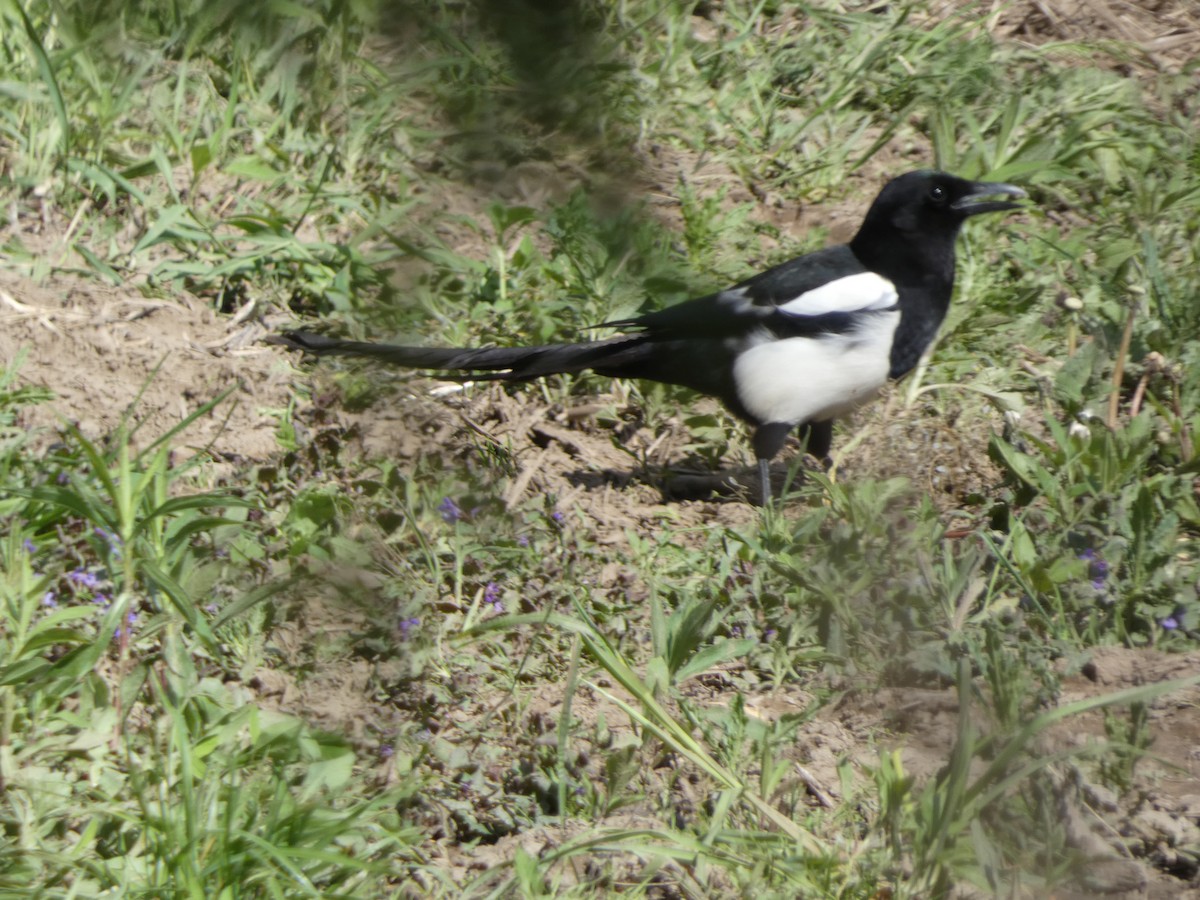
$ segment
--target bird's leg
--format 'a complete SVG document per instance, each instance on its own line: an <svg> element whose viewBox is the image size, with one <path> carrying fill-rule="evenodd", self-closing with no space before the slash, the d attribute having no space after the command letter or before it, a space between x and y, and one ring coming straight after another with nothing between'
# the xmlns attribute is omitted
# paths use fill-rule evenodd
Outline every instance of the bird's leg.
<svg viewBox="0 0 1200 900"><path fill-rule="evenodd" d="M771 498L770 474L769 465L771 460L782 448L792 427L786 423L769 423L758 428L755 433L752 441L758 462L760 485L760 505L766 505ZM828 458L832 442L833 424L832 420L802 423L799 427L798 436L804 445L804 451L822 461Z"/></svg>
<svg viewBox="0 0 1200 900"><path fill-rule="evenodd" d="M833 420L825 420L805 423L798 428L798 436L804 445L804 451L819 461L824 462L829 456L832 444L833 426Z"/></svg>
<svg viewBox="0 0 1200 900"><path fill-rule="evenodd" d="M771 498L769 463L782 448L793 425L789 423L775 423L763 424L757 428L752 438L752 445L758 461L761 491L759 504L765 506Z"/></svg>

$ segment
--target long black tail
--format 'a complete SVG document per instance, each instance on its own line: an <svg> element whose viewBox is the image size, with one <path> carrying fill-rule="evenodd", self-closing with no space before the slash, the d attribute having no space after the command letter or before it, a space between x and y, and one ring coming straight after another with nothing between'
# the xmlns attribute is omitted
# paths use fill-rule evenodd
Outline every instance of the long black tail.
<svg viewBox="0 0 1200 900"><path fill-rule="evenodd" d="M608 375L638 377L651 349L643 335L624 335L594 342L506 348L428 348L343 340L306 332L293 331L268 338L269 342L321 356L334 355L367 357L404 367L484 373L476 377L494 380L519 381L553 374L574 373L589 369Z"/></svg>

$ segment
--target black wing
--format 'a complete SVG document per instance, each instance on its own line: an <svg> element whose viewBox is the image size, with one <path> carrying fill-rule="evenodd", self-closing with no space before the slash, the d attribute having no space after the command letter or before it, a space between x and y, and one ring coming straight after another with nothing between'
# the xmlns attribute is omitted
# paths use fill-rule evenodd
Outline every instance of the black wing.
<svg viewBox="0 0 1200 900"><path fill-rule="evenodd" d="M869 273L847 245L839 245L790 260L743 281L725 290L634 318L604 323L604 327L641 331L656 339L727 338L764 328L781 337L806 336L844 332L852 326L858 312L869 309L882 309L880 291L876 289L866 296L858 296L852 289L831 300L835 290L809 304L803 297L837 281Z"/></svg>

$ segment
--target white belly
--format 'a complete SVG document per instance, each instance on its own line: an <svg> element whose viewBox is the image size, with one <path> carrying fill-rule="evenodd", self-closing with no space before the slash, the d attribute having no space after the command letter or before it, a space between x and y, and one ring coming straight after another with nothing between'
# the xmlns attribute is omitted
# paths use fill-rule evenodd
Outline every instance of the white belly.
<svg viewBox="0 0 1200 900"><path fill-rule="evenodd" d="M747 411L760 422L794 423L833 418L848 412L873 398L886 382L890 364L890 350L900 314L896 312L871 317L855 333L774 340L765 335L738 356L733 368L739 399Z"/></svg>

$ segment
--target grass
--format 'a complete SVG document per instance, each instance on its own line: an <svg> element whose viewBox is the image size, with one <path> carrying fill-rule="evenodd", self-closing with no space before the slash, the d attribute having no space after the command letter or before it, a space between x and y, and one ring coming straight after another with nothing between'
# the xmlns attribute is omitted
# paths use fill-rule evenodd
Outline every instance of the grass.
<svg viewBox="0 0 1200 900"><path fill-rule="evenodd" d="M1003 43L974 7L937 19L926 5L626 2L506 18L503 3L324 1L251 8L186 0L149 11L106 2L4 6L0 43L0 190L13 223L49 222L50 239L16 225L3 232L3 267L45 285L66 274L168 300L188 291L226 314L283 311L359 334L400 334L435 342L543 342L703 291L827 240L820 226L796 235L769 213L849 198L859 210L885 174L924 164L1027 186L1037 203L1027 216L973 227L961 244L960 294L933 360L889 401L912 421L980 420L975 463L997 473L983 490L936 504L906 476L903 456L882 476L811 477L786 504L742 525L695 527L662 510L650 528L600 534L586 507L534 495L509 508L499 499L522 465L521 448L480 434L469 452L434 447L405 467L304 436L305 384L280 421L278 458L219 482L203 453L175 465L180 430L138 441L138 408L109 436L65 427L48 450L16 427L25 408L52 399L22 383L19 358L0 381L0 892L46 896L519 896L557 895L937 897L967 882L995 892L1037 891L1070 879L1079 855L1047 800L1072 770L1118 791L1134 791L1150 704L1176 682L1060 705L1062 671L1099 645L1191 649L1199 626L1196 478L1200 388L1196 355L1200 182L1193 73L1150 72L1122 45ZM905 683L954 687L958 726L940 773L917 779L882 734L869 759L846 748L823 805L797 770L808 724L839 699ZM696 459L727 464L745 449L736 426L669 387L624 387L652 423L683 409ZM263 671L311 700L355 673L367 723L342 729L303 704L273 702ZM1111 741L1082 751L1049 750L1055 727L1102 708ZM386 381L348 368L332 376L347 407L387 403ZM581 378L519 389L547 405L592 400L608 386ZM799 697L787 715L762 716L758 698ZM505 177L519 169L545 189L521 194ZM880 445L872 424L839 444ZM449 864L447 846L479 859L478 869ZM666 214L644 197L670 195ZM196 417L228 400L200 401Z"/></svg>

